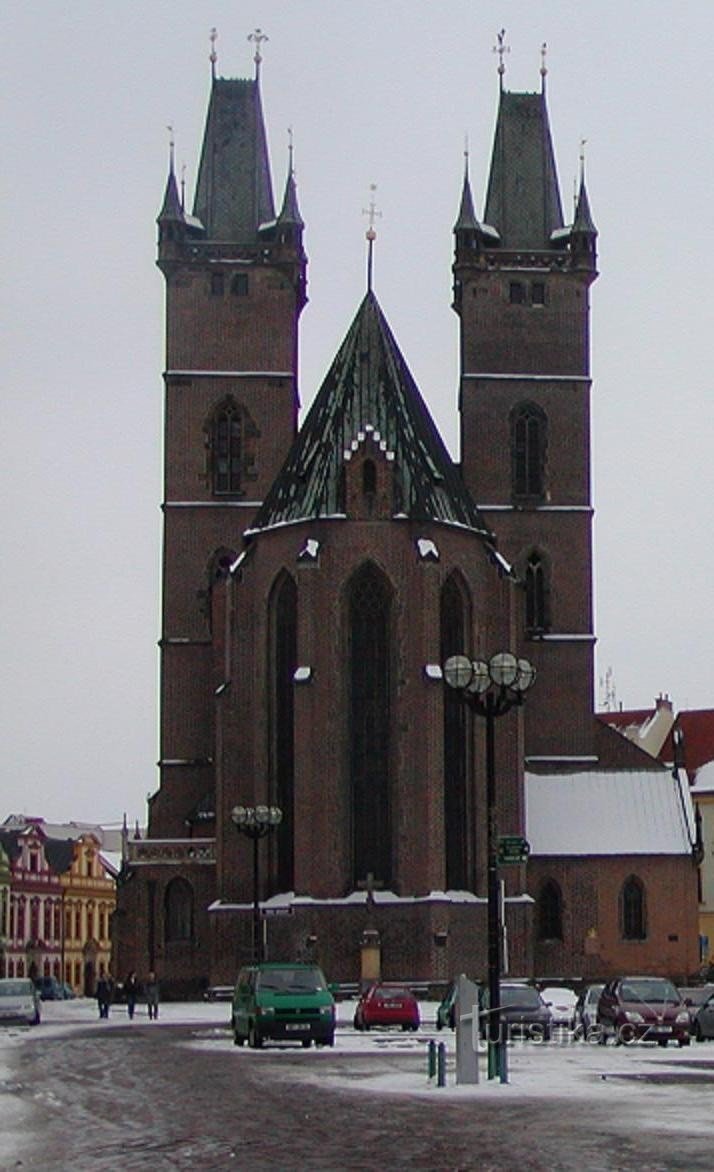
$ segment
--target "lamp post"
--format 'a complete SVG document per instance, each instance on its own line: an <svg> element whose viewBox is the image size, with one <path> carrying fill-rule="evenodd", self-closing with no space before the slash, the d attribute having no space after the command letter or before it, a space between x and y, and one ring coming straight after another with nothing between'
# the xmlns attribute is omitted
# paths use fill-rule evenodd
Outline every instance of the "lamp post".
<svg viewBox="0 0 714 1172"><path fill-rule="evenodd" d="M237 805L231 810L231 818L239 832L252 840L253 844L253 925L252 940L254 961L260 963L263 959L263 941L261 929L259 894L259 840L265 837L281 823L283 815L280 807L260 805L254 807Z"/></svg>
<svg viewBox="0 0 714 1172"><path fill-rule="evenodd" d="M488 948L489 1025L488 1030L488 1077L506 1079L505 1052L501 1035L500 1005L501 931L499 907L494 724L497 717L522 704L525 694L535 681L536 671L528 660L517 657L509 652L499 652L487 660L472 660L463 654L448 657L442 669L446 685L455 690L474 713L486 719L486 759Z"/></svg>

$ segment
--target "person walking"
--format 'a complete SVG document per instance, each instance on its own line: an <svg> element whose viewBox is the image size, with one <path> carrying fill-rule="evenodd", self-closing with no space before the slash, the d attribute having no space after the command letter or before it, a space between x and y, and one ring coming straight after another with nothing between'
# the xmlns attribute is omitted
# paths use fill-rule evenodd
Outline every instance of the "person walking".
<svg viewBox="0 0 714 1172"><path fill-rule="evenodd" d="M159 995L159 983L155 973L152 969L148 975L145 984L145 990L149 1019L158 1020Z"/></svg>
<svg viewBox="0 0 714 1172"><path fill-rule="evenodd" d="M128 1017L133 1020L139 989L139 985L136 973L133 969L127 977L124 983L124 993L126 998Z"/></svg>
<svg viewBox="0 0 714 1172"><path fill-rule="evenodd" d="M96 996L99 1014L100 1019L108 1019L110 1008L114 994L114 983L110 972L101 972L96 984Z"/></svg>

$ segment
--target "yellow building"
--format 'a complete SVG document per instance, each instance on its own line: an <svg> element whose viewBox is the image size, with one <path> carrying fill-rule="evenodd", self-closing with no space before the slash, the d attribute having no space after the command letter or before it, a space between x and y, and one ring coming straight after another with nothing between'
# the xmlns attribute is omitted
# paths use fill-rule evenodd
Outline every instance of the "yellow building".
<svg viewBox="0 0 714 1172"><path fill-rule="evenodd" d="M697 807L701 821L702 861L700 867L699 925L701 958L703 965L714 965L714 760L700 767L697 771L694 785L691 790L691 796Z"/></svg>
<svg viewBox="0 0 714 1172"><path fill-rule="evenodd" d="M63 978L78 994L93 995L97 977L110 967L110 922L116 903L116 870L103 854L100 834L86 830L75 840L73 858L69 869L61 875L63 894L63 919L62 966Z"/></svg>

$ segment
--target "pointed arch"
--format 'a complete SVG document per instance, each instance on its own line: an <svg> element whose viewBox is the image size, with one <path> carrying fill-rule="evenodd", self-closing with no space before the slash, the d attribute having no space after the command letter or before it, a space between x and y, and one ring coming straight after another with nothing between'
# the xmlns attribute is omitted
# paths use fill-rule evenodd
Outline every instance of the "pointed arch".
<svg viewBox="0 0 714 1172"><path fill-rule="evenodd" d="M269 774L271 789L270 797L283 811L283 820L270 846L278 852L273 872L278 891L291 891L294 887L294 833L295 819L294 796L294 675L297 664L298 591L295 581L286 571L282 571L275 580L269 598L268 647L269 713Z"/></svg>
<svg viewBox="0 0 714 1172"><path fill-rule="evenodd" d="M620 917L622 937L627 940L642 940L646 938L646 893L644 883L634 874L628 877L623 884L620 895Z"/></svg>
<svg viewBox="0 0 714 1172"><path fill-rule="evenodd" d="M445 886L452 890L469 890L474 886L472 809L469 799L469 748L467 707L453 690L446 688L444 692L443 721ZM465 580L458 571L453 571L442 585L440 600L440 654L442 664L450 655L468 653L470 645L470 594Z"/></svg>
<svg viewBox="0 0 714 1172"><path fill-rule="evenodd" d="M550 877L542 883L537 900L537 931L539 940L563 940L563 907L562 892L558 883Z"/></svg>
<svg viewBox="0 0 714 1172"><path fill-rule="evenodd" d="M546 414L538 404L524 401L513 408L510 415L512 475L512 495L514 500L537 502L543 499L545 492L545 479L548 423Z"/></svg>
<svg viewBox="0 0 714 1172"><path fill-rule="evenodd" d="M176 877L167 884L164 894L164 936L166 944L192 941L194 934L194 896L193 889L189 882L183 877Z"/></svg>
<svg viewBox="0 0 714 1172"><path fill-rule="evenodd" d="M246 407L236 401L233 395L228 395L216 405L205 426L209 459L209 478L213 495L222 496L239 496L244 494L247 482L255 480L256 440L259 433Z"/></svg>
<svg viewBox="0 0 714 1172"><path fill-rule="evenodd" d="M392 880L391 780L392 776L391 758L393 625L393 590L386 576L371 562L366 562L351 576L346 593L348 664L348 746L352 825L353 883L361 882L370 874L387 886Z"/></svg>
<svg viewBox="0 0 714 1172"><path fill-rule="evenodd" d="M550 568L549 559L540 550L534 549L527 556L524 573L525 589L525 625L527 633L540 633L550 629Z"/></svg>

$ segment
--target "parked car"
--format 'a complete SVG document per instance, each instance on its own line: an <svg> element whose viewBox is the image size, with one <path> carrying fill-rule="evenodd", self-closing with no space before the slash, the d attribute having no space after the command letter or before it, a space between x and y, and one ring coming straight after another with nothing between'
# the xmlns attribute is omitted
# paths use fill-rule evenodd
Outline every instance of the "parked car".
<svg viewBox="0 0 714 1172"><path fill-rule="evenodd" d="M74 990L70 984L66 982L62 982L61 986L63 994L63 998L68 1000L76 998L76 994Z"/></svg>
<svg viewBox="0 0 714 1172"><path fill-rule="evenodd" d="M689 1011L690 1017L690 1032L693 1032L693 1027L697 1017L700 1008L709 998L714 992L714 985L710 983L701 986L685 987L679 987L678 991Z"/></svg>
<svg viewBox="0 0 714 1172"><path fill-rule="evenodd" d="M570 1029L575 1029L575 1023L577 1000L577 996L571 988L550 986L541 990L541 997L551 1012L551 1021L553 1026L561 1026Z"/></svg>
<svg viewBox="0 0 714 1172"><path fill-rule="evenodd" d="M714 989L710 986L707 987L708 996L696 1009L691 1027L691 1031L698 1042L714 1039Z"/></svg>
<svg viewBox="0 0 714 1172"><path fill-rule="evenodd" d="M335 1003L319 966L310 964L266 962L247 966L241 969L235 986L232 1004L231 1023L235 1045L243 1045L246 1040L252 1048L261 1048L265 1040L286 1039L300 1041L307 1049L313 1040L317 1045L334 1045L335 1019Z"/></svg>
<svg viewBox="0 0 714 1172"><path fill-rule="evenodd" d="M402 1030L416 1031L420 1024L420 1012L417 999L409 989L402 985L383 982L375 982L364 991L359 998L355 1010L353 1023L356 1030L368 1030L374 1026L400 1026Z"/></svg>
<svg viewBox="0 0 714 1172"><path fill-rule="evenodd" d="M0 982L0 1023L4 1024L15 1023L34 1025L40 1024L41 1017L40 996L32 980L28 978L2 978Z"/></svg>
<svg viewBox="0 0 714 1172"><path fill-rule="evenodd" d="M607 982L600 996L597 1014L597 1023L601 1032L600 1039L604 1044L612 1036L617 1044L639 1041L655 1041L661 1046L666 1046L669 1040L675 1039L681 1047L690 1043L690 1017L688 1009L673 983L665 978L645 976L622 976Z"/></svg>
<svg viewBox="0 0 714 1172"><path fill-rule="evenodd" d="M596 983L587 986L581 991L577 999L575 1014L575 1029L586 1038L590 1036L592 1031L597 1025L597 1009L601 992L604 988L604 983Z"/></svg>
<svg viewBox="0 0 714 1172"><path fill-rule="evenodd" d="M53 976L45 976L36 979L35 983L41 1000L64 1000L66 997L63 984Z"/></svg>
<svg viewBox="0 0 714 1172"><path fill-rule="evenodd" d="M507 1040L518 1037L547 1041L552 1037L552 1013L536 988L523 982L503 982L500 984L501 1018L502 1031ZM487 1037L489 1032L488 989L483 992L480 1031L482 1037Z"/></svg>

